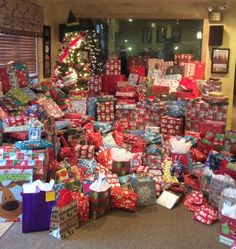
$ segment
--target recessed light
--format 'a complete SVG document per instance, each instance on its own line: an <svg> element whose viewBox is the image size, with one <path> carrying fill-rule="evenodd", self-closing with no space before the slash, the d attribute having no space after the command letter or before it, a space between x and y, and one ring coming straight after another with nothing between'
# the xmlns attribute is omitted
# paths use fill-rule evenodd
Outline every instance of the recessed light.
<svg viewBox="0 0 236 249"><path fill-rule="evenodd" d="M133 22L133 19L130 19L127 21L132 22Z"/></svg>

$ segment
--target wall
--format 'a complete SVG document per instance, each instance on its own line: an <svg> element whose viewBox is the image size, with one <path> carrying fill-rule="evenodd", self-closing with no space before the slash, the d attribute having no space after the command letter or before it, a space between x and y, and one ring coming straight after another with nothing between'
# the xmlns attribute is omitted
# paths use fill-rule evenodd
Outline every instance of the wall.
<svg viewBox="0 0 236 249"><path fill-rule="evenodd" d="M236 3L231 3L228 9L225 10L224 14L224 18L222 24L224 24L224 31L223 44L220 48L230 48L230 55L229 70L228 74L211 74L211 55L213 46L208 47L206 54L206 60L207 64L206 72L206 76L210 76L211 75L215 77L220 77L223 83L223 93L228 96L229 96L229 105L228 112L227 127L230 128L232 127L233 102L233 98L235 71L235 63L236 57L235 59L236 51L236 10Z"/></svg>

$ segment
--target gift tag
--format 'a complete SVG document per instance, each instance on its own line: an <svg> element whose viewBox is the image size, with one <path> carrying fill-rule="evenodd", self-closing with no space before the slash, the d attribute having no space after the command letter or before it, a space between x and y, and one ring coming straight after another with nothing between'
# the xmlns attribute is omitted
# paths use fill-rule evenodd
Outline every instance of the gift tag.
<svg viewBox="0 0 236 249"><path fill-rule="evenodd" d="M45 199L46 202L55 201L56 197L55 195L55 191L48 191L50 192L46 192Z"/></svg>

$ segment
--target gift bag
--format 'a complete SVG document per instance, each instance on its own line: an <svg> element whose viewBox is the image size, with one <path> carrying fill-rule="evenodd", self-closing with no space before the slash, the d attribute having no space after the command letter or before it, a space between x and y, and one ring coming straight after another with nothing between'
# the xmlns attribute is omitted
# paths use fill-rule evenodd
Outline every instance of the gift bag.
<svg viewBox="0 0 236 249"><path fill-rule="evenodd" d="M106 178L104 173L99 173L99 176L97 180L95 180L95 182L90 185L89 201L90 211L90 216L94 219L96 219L102 216L106 213L110 206L110 186Z"/></svg>
<svg viewBox="0 0 236 249"><path fill-rule="evenodd" d="M156 203L156 181L148 177L143 177L141 178L135 178L130 181L132 181L132 185L134 189L138 196L138 200L137 204L138 206L155 205Z"/></svg>
<svg viewBox="0 0 236 249"><path fill-rule="evenodd" d="M36 231L49 230L50 226L50 220L52 208L55 204L55 192L53 191L41 191L33 193L23 193L25 192L24 185L23 187L24 191L23 192L22 198L23 202L22 209L22 232L24 233Z"/></svg>
<svg viewBox="0 0 236 249"><path fill-rule="evenodd" d="M22 167L14 166L14 168L6 165L6 166L0 168L0 208L0 222L13 221L20 221L22 212L22 186L24 183L28 183L32 181L33 173L33 167ZM14 160L9 160L9 164L12 161Z"/></svg>
<svg viewBox="0 0 236 249"><path fill-rule="evenodd" d="M223 208L223 206L225 202L231 206L236 205L236 188L228 187L230 188L225 188L221 193L218 207L219 215L221 215L221 212Z"/></svg>
<svg viewBox="0 0 236 249"><path fill-rule="evenodd" d="M71 195L70 191L63 191L63 189L60 193L60 197L58 201L58 204L52 208L51 220L50 227L50 235L51 235L56 238L61 240L65 239L75 232L79 227L78 210L76 202L73 199Z"/></svg>
<svg viewBox="0 0 236 249"><path fill-rule="evenodd" d="M232 186L230 187L235 187L235 183L234 179L227 175L214 175L214 173L211 179L209 195L209 201L213 206L218 207L220 199L221 192L226 188Z"/></svg>

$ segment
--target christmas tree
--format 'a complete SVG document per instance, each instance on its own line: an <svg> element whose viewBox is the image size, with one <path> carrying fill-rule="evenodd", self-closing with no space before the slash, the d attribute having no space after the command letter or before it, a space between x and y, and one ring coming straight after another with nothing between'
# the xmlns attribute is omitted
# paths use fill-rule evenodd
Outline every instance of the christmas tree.
<svg viewBox="0 0 236 249"><path fill-rule="evenodd" d="M86 34L86 47L88 51L89 49L89 54L91 66L91 74L94 75L99 75L101 74L103 70L103 66L101 54L101 46L99 37L95 30L94 24L93 23L91 19L84 18L80 18L79 21L79 27L80 31L84 31Z"/></svg>
<svg viewBox="0 0 236 249"><path fill-rule="evenodd" d="M55 84L62 88L65 87L73 88L77 88L83 90L87 90L87 82L90 75L90 68L87 47L85 39L85 32L79 32L79 24L76 19L76 18L70 10L68 19L66 31L69 31L65 35L64 41L59 52L59 56L54 72L53 80Z"/></svg>
<svg viewBox="0 0 236 249"><path fill-rule="evenodd" d="M89 51L90 56L91 70L91 74L95 75L99 75L102 74L103 69L103 65L101 57L101 54L100 41L97 34L95 30L87 30L86 33L86 41L87 45L86 46Z"/></svg>

